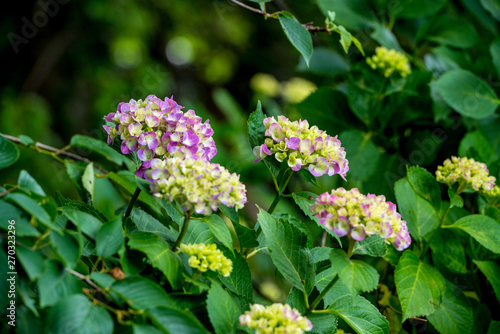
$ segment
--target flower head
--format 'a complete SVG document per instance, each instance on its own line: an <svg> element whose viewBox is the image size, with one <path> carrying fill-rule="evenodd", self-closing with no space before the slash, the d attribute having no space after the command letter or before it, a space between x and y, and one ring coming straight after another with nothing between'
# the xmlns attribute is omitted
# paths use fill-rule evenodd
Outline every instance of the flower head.
<svg viewBox="0 0 500 334"><path fill-rule="evenodd" d="M124 155L136 151L140 160L144 161L150 161L154 158L176 157L211 160L216 153L215 143L212 137L213 131L208 120L202 123L202 117L196 116L194 110L182 111L183 107L179 105L171 98L160 99L153 95L149 95L145 100L131 100L127 103L123 102L118 104L117 111L107 115L104 119L111 123L115 123L114 127L107 125L103 126L108 135L108 144L112 143L115 137L121 137L121 150Z"/></svg>
<svg viewBox="0 0 500 334"><path fill-rule="evenodd" d="M202 159L184 158L175 157L173 158L164 160L158 159L153 159L147 169L143 171L144 178L153 182L151 186L151 191L155 197L163 198L164 197L171 201L177 198L184 211L194 210L197 214L209 215L218 208L220 204L239 209L243 207L246 202L246 188L239 180L239 175L230 172L218 164L211 163Z"/></svg>
<svg viewBox="0 0 500 334"><path fill-rule="evenodd" d="M403 250L409 246L411 242L410 235L405 221L401 220L401 216L396 210L396 205L391 202L385 200L383 195L377 196L372 194L364 195L359 192L357 188L346 190L343 188L338 188L329 194L327 192L318 196L314 205L311 206L311 211L327 229L332 230L340 237L350 234L353 239L358 241L363 240L366 236L378 235L385 239L386 243L392 243L397 250Z"/></svg>
<svg viewBox="0 0 500 334"><path fill-rule="evenodd" d="M268 117L264 119L265 131L266 140L263 144L254 148L253 151L257 158L254 162L258 162L268 155L274 154L276 159L281 162L286 160L292 170L297 171L303 168L308 168L311 173L315 176L339 174L344 180L346 174L349 169L345 151L337 137L330 137L325 131L319 130L317 126L309 127L308 121L304 120L291 122L289 119L283 116L278 116L278 121L273 117Z"/></svg>
<svg viewBox="0 0 500 334"><path fill-rule="evenodd" d="M206 272L207 270L218 271L222 276L228 277L232 270L232 261L223 255L221 251L217 249L216 244L207 245L202 243L200 244L180 244L180 251L185 253L190 256L188 263L192 268L196 268L201 272Z"/></svg>
<svg viewBox="0 0 500 334"><path fill-rule="evenodd" d="M375 55L370 58L365 59L372 69L380 69L383 73L385 77L390 77L394 72L398 72L402 77L406 77L407 75L411 74L411 69L408 60L404 54L395 50L390 50L384 47L377 47L375 50Z"/></svg>
<svg viewBox="0 0 500 334"><path fill-rule="evenodd" d="M473 158L461 158L453 156L450 159L446 159L443 164L443 166L438 166L436 173L436 178L438 182L444 183L450 186L458 182L460 191L467 188L471 188L477 191L483 190L481 191L491 192L495 185L496 178L492 176L489 176L489 172L485 164L474 160Z"/></svg>
<svg viewBox="0 0 500 334"><path fill-rule="evenodd" d="M313 327L312 323L304 316L303 316L295 309L286 304L276 303L269 306L265 306L258 304L250 305L250 311L247 311L239 317L240 324L256 330L256 334L276 334L280 333L293 334L301 334L305 332L310 331Z"/></svg>

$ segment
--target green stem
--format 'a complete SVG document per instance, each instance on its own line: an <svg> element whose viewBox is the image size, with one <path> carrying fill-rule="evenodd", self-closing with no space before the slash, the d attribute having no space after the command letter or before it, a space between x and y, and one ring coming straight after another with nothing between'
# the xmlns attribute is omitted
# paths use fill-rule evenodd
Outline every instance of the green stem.
<svg viewBox="0 0 500 334"><path fill-rule="evenodd" d="M293 175L293 171L292 171L286 180L280 191L278 187L278 192L271 205L269 209L268 208L268 213L271 214L273 213L280 200L283 195L283 192L288 184L290 180L292 175Z"/></svg>
<svg viewBox="0 0 500 334"><path fill-rule="evenodd" d="M191 280L191 282L188 288L187 292L190 292L194 284L194 281L197 281L201 273L198 269L197 271L193 276Z"/></svg>
<svg viewBox="0 0 500 334"><path fill-rule="evenodd" d="M177 249L185 235L186 234L190 219L191 213L191 211L188 211L185 216L184 223L177 239L174 245L173 249L174 251Z"/></svg>
<svg viewBox="0 0 500 334"><path fill-rule="evenodd" d="M138 198L140 194L141 190L139 187L137 187L130 201L125 214L123 220L124 221L129 217L136 201Z"/></svg>
<svg viewBox="0 0 500 334"><path fill-rule="evenodd" d="M350 259L352 255L354 246L356 242L356 240L354 240L350 235L349 238L349 245L347 253L347 257Z"/></svg>
<svg viewBox="0 0 500 334"><path fill-rule="evenodd" d="M335 284L338 281L339 277L340 276L336 275L335 276L330 282L316 298L312 303L310 306L309 311L312 312L315 308L321 301L325 296L331 289Z"/></svg>
<svg viewBox="0 0 500 334"><path fill-rule="evenodd" d="M246 256L246 258L247 260L253 256L255 255L262 250L267 249L267 247L263 247L261 248L255 249L250 253Z"/></svg>
<svg viewBox="0 0 500 334"><path fill-rule="evenodd" d="M268 213L271 214L273 213L281 198L281 195L278 193L274 199L269 209L268 208Z"/></svg>

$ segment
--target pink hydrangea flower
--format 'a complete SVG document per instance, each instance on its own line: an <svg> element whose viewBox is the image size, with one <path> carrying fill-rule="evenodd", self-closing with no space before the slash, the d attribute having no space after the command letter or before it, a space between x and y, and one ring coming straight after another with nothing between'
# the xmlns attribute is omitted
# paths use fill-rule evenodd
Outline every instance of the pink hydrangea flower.
<svg viewBox="0 0 500 334"><path fill-rule="evenodd" d="M121 150L124 155L133 152L137 152L139 159L145 163L155 158L178 157L185 158L211 160L217 152L213 138L213 131L208 120L203 123L201 117L197 116L193 110L182 112L183 107L179 105L171 98L160 99L153 95L149 95L145 100L131 100L127 103L123 102L118 104L116 112L111 113L104 117L106 121L114 124L114 126L104 125L104 129L108 135L108 144L111 144L117 136L122 140ZM144 170L143 165L138 170Z"/></svg>
<svg viewBox="0 0 500 334"><path fill-rule="evenodd" d="M318 176L339 174L345 181L345 176L349 169L345 151L337 137L331 137L324 131L320 130L315 126L309 127L307 120L301 120L292 122L287 118L279 115L277 120L273 117L268 117L264 119L263 123L266 129L265 132L266 139L262 145L254 147L253 152L256 157L255 163L261 160L267 156L274 155L279 162L286 161L292 170L297 171L303 168L307 168L313 176Z"/></svg>
<svg viewBox="0 0 500 334"><path fill-rule="evenodd" d="M346 190L343 188L339 188L330 192L326 192L318 196L314 205L311 206L310 211L318 218L320 223L340 237L344 236L349 234L354 240L360 241L369 236L378 235L385 239L386 243L392 243L395 248L401 251L407 248L411 242L411 238L405 221L401 220L401 216L396 210L396 205L390 201L386 201L383 195L378 196L371 194L364 195L359 192L357 188Z"/></svg>

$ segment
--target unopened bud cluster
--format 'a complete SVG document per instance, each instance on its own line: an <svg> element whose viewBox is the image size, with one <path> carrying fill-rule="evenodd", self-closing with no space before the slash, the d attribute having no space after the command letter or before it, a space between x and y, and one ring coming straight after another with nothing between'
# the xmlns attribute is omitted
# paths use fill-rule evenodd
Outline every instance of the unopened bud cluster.
<svg viewBox="0 0 500 334"><path fill-rule="evenodd" d="M257 162L269 155L274 155L279 162L287 161L288 165L293 171L297 171L303 168L307 168L313 176L331 175L338 174L345 179L346 174L349 169L345 151L337 137L331 137L325 131L321 130L316 126L309 127L307 120L291 121L284 116L278 116L277 120L273 117L266 117L263 122L265 126L265 136L267 137L262 145L254 147L253 151L257 159L253 162Z"/></svg>
<svg viewBox="0 0 500 334"><path fill-rule="evenodd" d="M311 206L311 211L318 218L320 223L340 237L344 236L349 234L353 239L359 241L369 236L378 235L385 239L386 243L392 243L395 248L400 251L405 249L410 245L411 241L410 235L405 221L401 220L401 216L396 210L396 204L386 200L384 195L377 196L372 194L364 195L360 193L358 189L345 190L344 188L339 188L330 192L326 192L318 196L314 205Z"/></svg>
<svg viewBox="0 0 500 334"><path fill-rule="evenodd" d="M490 192L494 188L496 179L495 177L489 176L489 172L486 164L474 160L473 158L459 157L452 156L451 159L446 159L443 164L443 166L438 166L436 173L436 178L438 182L444 183L451 186L458 181L460 192L468 188L472 188L476 191L481 191Z"/></svg>
<svg viewBox="0 0 500 334"><path fill-rule="evenodd" d="M205 272L208 270L219 272L222 276L228 277L232 270L232 261L223 255L223 253L217 248L216 244L212 244L208 245L204 244L180 244L180 251L187 254L189 256L188 262L189 266L198 270L201 272Z"/></svg>
<svg viewBox="0 0 500 334"><path fill-rule="evenodd" d="M275 303L269 306L265 306L258 304L250 305L250 311L246 311L239 319L242 326L246 326L251 329L255 329L255 334L300 334L312 330L313 326L309 319L303 316L295 309L286 304Z"/></svg>
<svg viewBox="0 0 500 334"><path fill-rule="evenodd" d="M411 69L408 60L404 54L395 50L390 50L384 47L377 47L375 50L375 54L370 58L365 59L372 69L378 69L382 72L385 77L389 77L395 72L399 72L401 77L405 77L411 73Z"/></svg>

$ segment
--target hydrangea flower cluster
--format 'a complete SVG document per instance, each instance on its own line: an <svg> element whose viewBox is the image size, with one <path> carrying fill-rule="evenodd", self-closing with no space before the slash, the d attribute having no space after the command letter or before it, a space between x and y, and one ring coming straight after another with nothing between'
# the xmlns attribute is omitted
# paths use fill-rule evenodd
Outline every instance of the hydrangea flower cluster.
<svg viewBox="0 0 500 334"><path fill-rule="evenodd" d="M383 73L385 77L390 77L394 72L398 72L403 78L412 73L408 60L404 54L395 50L390 50L384 47L377 47L375 50L375 55L370 58L365 59L372 69L380 69Z"/></svg>
<svg viewBox="0 0 500 334"><path fill-rule="evenodd" d="M202 123L202 117L196 116L194 110L189 110L185 113L180 110L184 108L171 98L167 98L163 101L153 95L149 95L144 101L131 99L128 103L122 102L118 104L117 111L107 115L104 119L109 122L114 123L115 127L107 125L103 126L108 135L108 144L112 143L115 137L120 136L122 154L128 154L135 151L142 162L149 162L154 158L173 157L188 157L194 159L202 158L206 160L212 159L217 152L213 138L213 131L208 120Z"/></svg>
<svg viewBox="0 0 500 334"><path fill-rule="evenodd" d="M152 181L151 190L154 196L160 198L167 197L170 202L177 198L184 211L191 211L192 209L199 214L208 215L217 210L220 204L239 209L243 207L246 202L246 186L239 181L239 175L230 172L218 164L211 163L205 160L201 159L196 160L191 158L182 159L178 157L174 157L166 160L157 159L153 159L148 169L143 171L143 175L146 180Z"/></svg>
<svg viewBox="0 0 500 334"><path fill-rule="evenodd" d="M327 229L332 230L340 237L350 234L353 239L358 241L363 240L366 236L378 235L385 239L386 243L392 243L397 250L404 250L410 245L411 241L410 235L405 221L401 220L401 216L396 210L396 205L388 200L387 203L383 195L378 196L371 194L366 195L361 194L357 188L346 190L343 188L339 188L330 193L326 192L317 197L315 204L311 206L311 211Z"/></svg>
<svg viewBox="0 0 500 334"><path fill-rule="evenodd" d="M489 192L494 188L496 179L495 177L490 176L486 164L476 161L472 158L463 157L463 158L452 156L451 159L446 159L443 164L443 166L438 166L436 173L436 178L438 182L444 183L450 186L457 182L459 183L459 189L463 190L467 188L471 188L477 191L481 190Z"/></svg>
<svg viewBox="0 0 500 334"><path fill-rule="evenodd" d="M243 315L240 315L240 324L256 330L255 334L300 334L312 330L313 326L309 319L303 316L295 309L293 309L287 304L276 303L269 306L265 306L258 304L250 305L250 311L246 311Z"/></svg>
<svg viewBox="0 0 500 334"><path fill-rule="evenodd" d="M208 270L217 271L225 277L229 276L232 270L232 261L223 255L221 251L217 249L216 244L212 244L208 245L202 243L198 244L180 244L180 251L185 253L190 256L188 263L192 268L196 268L201 272L205 272Z"/></svg>
<svg viewBox="0 0 500 334"><path fill-rule="evenodd" d="M309 127L307 120L296 121L292 122L284 116L278 116L278 121L273 117L266 117L263 122L265 126L265 136L267 137L262 145L254 147L253 151L257 159L253 162L255 163L263 159L269 155L274 154L276 159L281 162L285 160L294 172L304 168L308 168L312 175L317 176L339 174L345 181L345 175L349 169L345 151L337 137L330 137L326 132L321 130L316 126Z"/></svg>

